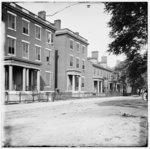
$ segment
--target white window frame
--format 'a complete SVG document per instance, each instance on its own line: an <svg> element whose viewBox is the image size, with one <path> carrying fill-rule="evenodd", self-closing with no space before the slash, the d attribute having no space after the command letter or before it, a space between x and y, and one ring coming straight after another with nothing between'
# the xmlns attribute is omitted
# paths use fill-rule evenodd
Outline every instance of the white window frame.
<svg viewBox="0 0 150 149"><path fill-rule="evenodd" d="M83 44L82 46L82 54L83 54L87 53L85 52L86 50L86 48ZM84 48L84 53L83 50L83 46Z"/></svg>
<svg viewBox="0 0 150 149"><path fill-rule="evenodd" d="M8 53L9 56L16 56L16 42L17 38L9 35L7 35L7 38L10 38L15 40L15 41L14 54L12 54ZM8 44L8 46L9 46L9 45Z"/></svg>
<svg viewBox="0 0 150 149"><path fill-rule="evenodd" d="M46 87L50 87L51 89L52 85L52 74L54 74L50 71L45 71L45 73L49 73L50 79L49 85L46 84Z"/></svg>
<svg viewBox="0 0 150 149"><path fill-rule="evenodd" d="M80 43L78 42L75 44L79 45L79 49L77 49L77 53L80 53ZM77 46L76 45L76 47L77 47Z"/></svg>
<svg viewBox="0 0 150 149"><path fill-rule="evenodd" d="M30 34L30 21L24 18L22 18L22 29L23 29L23 25L23 21L26 21L28 24L28 34L24 33L23 34L23 30L22 31L22 34L25 35L29 36Z"/></svg>
<svg viewBox="0 0 150 149"><path fill-rule="evenodd" d="M74 57L75 56L71 55L69 57L69 66L71 67L73 67L74 65ZM71 61L70 57L73 57L73 65L71 66L70 63L71 62L70 59Z"/></svg>
<svg viewBox="0 0 150 149"><path fill-rule="evenodd" d="M75 40L71 39L69 41L69 46L70 50L74 50L74 41ZM73 48L71 48L71 40L73 43Z"/></svg>
<svg viewBox="0 0 150 149"><path fill-rule="evenodd" d="M22 39L22 43L23 43L27 43L28 45L28 57L24 57L23 54L23 44L22 45L22 57L26 59L29 59L29 51L30 47L29 49L30 43L30 42L23 40Z"/></svg>
<svg viewBox="0 0 150 149"><path fill-rule="evenodd" d="M42 27L36 24L35 25L35 39L40 40L41 40ZM39 27L40 29L40 39L36 37L36 27Z"/></svg>
<svg viewBox="0 0 150 149"><path fill-rule="evenodd" d="M78 57L76 57L76 68L80 68L80 58ZM77 58L79 62L79 67L77 67Z"/></svg>
<svg viewBox="0 0 150 149"><path fill-rule="evenodd" d="M82 76L81 79L81 88L86 88L85 87L85 76ZM84 80L84 87L82 85L82 77Z"/></svg>
<svg viewBox="0 0 150 149"><path fill-rule="evenodd" d="M41 62L41 46L35 44L35 56L36 56L36 47L39 47L40 49L40 60L35 59L36 61ZM36 57L35 57L35 58L36 58Z"/></svg>
<svg viewBox="0 0 150 149"><path fill-rule="evenodd" d="M85 59L82 59L82 70L84 70L85 70ZM83 68L83 60L84 62L84 69Z"/></svg>
<svg viewBox="0 0 150 149"><path fill-rule="evenodd" d="M46 29L46 43L51 44L52 44L52 32L51 31ZM51 38L49 43L47 37L47 32L48 32L51 34Z"/></svg>
<svg viewBox="0 0 150 149"><path fill-rule="evenodd" d="M9 27L9 19L8 22L8 29L15 31L16 31L16 19L17 15L9 11L7 11L8 16L9 15L13 15L15 18L15 28L13 28Z"/></svg>
<svg viewBox="0 0 150 149"><path fill-rule="evenodd" d="M50 58L49 62L46 60L47 63L52 64L52 57L51 53L52 55L52 50L48 48L46 48L44 49L50 52Z"/></svg>

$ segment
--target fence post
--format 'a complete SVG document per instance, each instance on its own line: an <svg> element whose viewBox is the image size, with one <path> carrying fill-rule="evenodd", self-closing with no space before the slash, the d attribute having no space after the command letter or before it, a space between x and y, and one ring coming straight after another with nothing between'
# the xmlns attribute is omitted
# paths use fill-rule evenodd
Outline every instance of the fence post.
<svg viewBox="0 0 150 149"><path fill-rule="evenodd" d="M5 92L6 103L8 103L9 99L9 93L7 92Z"/></svg>
<svg viewBox="0 0 150 149"><path fill-rule="evenodd" d="M33 101L34 103L34 91L32 91Z"/></svg>
<svg viewBox="0 0 150 149"><path fill-rule="evenodd" d="M21 90L19 93L19 103L21 103Z"/></svg>

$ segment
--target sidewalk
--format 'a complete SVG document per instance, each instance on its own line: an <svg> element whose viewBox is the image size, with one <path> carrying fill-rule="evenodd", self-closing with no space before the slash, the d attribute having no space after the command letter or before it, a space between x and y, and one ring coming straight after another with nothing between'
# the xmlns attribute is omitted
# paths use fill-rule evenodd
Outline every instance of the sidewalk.
<svg viewBox="0 0 150 149"><path fill-rule="evenodd" d="M115 97L107 97L93 98L89 98L75 99L65 100L50 102L42 102L26 103L15 104L9 105L3 105L4 112L16 111L21 110L27 110L37 108L51 107L61 105L73 104L77 103L75 104L86 102L84 103L96 101L100 101L102 102L108 100L106 101L113 100L129 100L136 99L138 100L142 98L138 96L117 96Z"/></svg>

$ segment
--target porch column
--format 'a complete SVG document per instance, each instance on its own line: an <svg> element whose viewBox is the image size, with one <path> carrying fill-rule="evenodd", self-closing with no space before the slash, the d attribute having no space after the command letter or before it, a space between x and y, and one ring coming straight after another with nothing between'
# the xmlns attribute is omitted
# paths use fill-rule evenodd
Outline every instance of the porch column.
<svg viewBox="0 0 150 149"><path fill-rule="evenodd" d="M26 82L27 90L29 90L29 69L26 69Z"/></svg>
<svg viewBox="0 0 150 149"><path fill-rule="evenodd" d="M25 79L26 73L26 68L23 68L23 91L27 90L26 89L26 84L25 80L27 79Z"/></svg>
<svg viewBox="0 0 150 149"><path fill-rule="evenodd" d="M72 83L72 91L75 91L75 75L72 75L72 80L73 78Z"/></svg>
<svg viewBox="0 0 150 149"><path fill-rule="evenodd" d="M101 80L101 92L102 94L103 92L103 85L102 84L103 84Z"/></svg>
<svg viewBox="0 0 150 149"><path fill-rule="evenodd" d="M37 89L39 93L40 90L40 70L38 70L37 73Z"/></svg>
<svg viewBox="0 0 150 149"><path fill-rule="evenodd" d="M9 66L9 89L10 91L13 90L13 83L12 85L13 81L12 78L13 80L13 66Z"/></svg>
<svg viewBox="0 0 150 149"><path fill-rule="evenodd" d="M33 90L33 69L31 72L31 90Z"/></svg>
<svg viewBox="0 0 150 149"><path fill-rule="evenodd" d="M98 92L96 93L99 93L99 81L97 81L97 85L98 89L97 87Z"/></svg>
<svg viewBox="0 0 150 149"><path fill-rule="evenodd" d="M79 93L81 90L81 76L79 76Z"/></svg>
<svg viewBox="0 0 150 149"><path fill-rule="evenodd" d="M69 75L67 75L67 91L69 91Z"/></svg>

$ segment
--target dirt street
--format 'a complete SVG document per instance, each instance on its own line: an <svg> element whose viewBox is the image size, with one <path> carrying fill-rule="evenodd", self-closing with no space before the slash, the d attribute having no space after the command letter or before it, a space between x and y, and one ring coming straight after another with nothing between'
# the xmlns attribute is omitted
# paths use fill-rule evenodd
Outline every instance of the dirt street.
<svg viewBox="0 0 150 149"><path fill-rule="evenodd" d="M122 146L137 146L145 146L147 141L147 118L148 114L147 103L141 100L141 97L135 97L114 97L104 98L82 99L75 100L54 102L36 103L25 104L9 105L5 105L4 124L4 145L7 146L59 146L86 146L84 147L91 146L93 147L98 146L113 146L117 147Z"/></svg>

